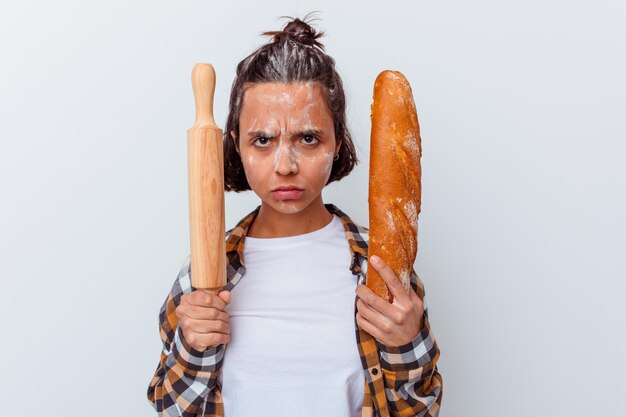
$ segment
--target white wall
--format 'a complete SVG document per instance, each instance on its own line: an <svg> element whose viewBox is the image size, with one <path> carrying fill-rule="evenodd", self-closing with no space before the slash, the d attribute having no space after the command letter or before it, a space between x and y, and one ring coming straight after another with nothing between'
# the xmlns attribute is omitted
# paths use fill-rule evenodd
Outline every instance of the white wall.
<svg viewBox="0 0 626 417"><path fill-rule="evenodd" d="M412 83L423 135L423 201L416 268L425 283L432 325L441 350L440 369L445 381L442 416L484 417L626 415L624 342L625 214L626 51L626 6L619 0L435 1L400 2L278 1L250 2L176 1L60 1L6 2L0 10L0 191L0 232L2 303L0 394L2 415L89 416L154 416L145 394L159 357L158 311L188 251L186 160L186 131L194 121L190 72L195 62L212 62L217 70L216 117L223 127L235 64L264 41L259 32L279 29L284 22L277 17L319 10L327 50L336 60L348 93L350 122L361 163L349 177L324 191L325 201L335 203L359 222L367 224L367 181L370 101L374 78L383 69L401 70ZM227 195L227 228L259 204L256 195Z"/></svg>

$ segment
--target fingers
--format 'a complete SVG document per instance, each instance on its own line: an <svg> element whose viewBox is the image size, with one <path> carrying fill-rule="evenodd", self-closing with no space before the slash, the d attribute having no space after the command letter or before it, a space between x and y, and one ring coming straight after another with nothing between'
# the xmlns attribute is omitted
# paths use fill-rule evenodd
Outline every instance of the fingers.
<svg viewBox="0 0 626 417"><path fill-rule="evenodd" d="M368 333L373 337L379 340L381 339L381 335L379 333L378 328L373 325L373 324L369 322L359 314L357 314L356 319L358 326L363 330Z"/></svg>
<svg viewBox="0 0 626 417"><path fill-rule="evenodd" d="M230 325L226 322L219 320L204 320L188 319L180 323L181 327L185 333L193 332L202 334L211 333L217 333L230 334Z"/></svg>
<svg viewBox="0 0 626 417"><path fill-rule="evenodd" d="M226 303L224 304L229 304L231 299L231 292L229 291L220 291L218 294L218 296Z"/></svg>
<svg viewBox="0 0 626 417"><path fill-rule="evenodd" d="M178 323L181 329L185 339L192 347L203 352L206 348L228 343L230 340L230 327L229 323L221 320L205 320L193 319L185 316ZM182 314L177 310L177 315Z"/></svg>
<svg viewBox="0 0 626 417"><path fill-rule="evenodd" d="M360 285L360 290L366 297L380 300L387 304L385 312L379 312L359 297L356 302L357 310L356 319L357 325L380 342L388 346L400 346L405 344L414 339L415 337L423 327L423 312L421 309L421 304L390 304L384 301L365 286ZM418 299L416 294L414 299Z"/></svg>
<svg viewBox="0 0 626 417"><path fill-rule="evenodd" d="M198 290L191 293L184 294L181 298L181 302L176 309L176 313L180 319L211 320L219 320L228 323L228 315L225 309L226 305L230 302L230 291L223 291L218 295L213 294Z"/></svg>
<svg viewBox="0 0 626 417"><path fill-rule="evenodd" d="M230 303L230 291L221 291L216 294L205 290L200 289L182 295L181 300L175 311L178 318L178 325L181 329L185 339L193 348L203 351L208 347L216 346L220 344L227 344L230 340L230 332L229 317L226 311L226 305Z"/></svg>
<svg viewBox="0 0 626 417"><path fill-rule="evenodd" d="M380 297L370 289L364 285L358 285L356 292L359 299L357 301L357 310L370 316L369 320L378 323L382 323L384 319L373 319L372 316L377 315L383 316L387 320L384 320L385 326L388 324L394 323L398 325L402 324L404 320L404 310L395 305L389 303ZM362 309L359 309L359 305L363 305Z"/></svg>
<svg viewBox="0 0 626 417"><path fill-rule="evenodd" d="M370 307L374 309L378 312L384 315L389 316L393 314L393 310L392 305L372 291L372 290L365 285L358 285L356 289L356 293L359 298Z"/></svg>
<svg viewBox="0 0 626 417"><path fill-rule="evenodd" d="M222 344L226 344L230 342L230 335L222 333L215 333L203 334L191 332L187 333L183 331L184 337L188 344L194 348L198 350L203 351L207 348L216 346Z"/></svg>
<svg viewBox="0 0 626 417"><path fill-rule="evenodd" d="M389 289L392 293L395 299L406 301L409 300L409 296L401 281L391 267L384 262L380 257L374 255L369 259L374 267L381 276Z"/></svg>
<svg viewBox="0 0 626 417"><path fill-rule="evenodd" d="M197 306L204 307L212 307L224 311L227 304L223 298L227 298L230 303L230 291L222 291L219 296L205 291L206 290L197 290L190 293L184 294L181 298L181 304L185 303ZM221 293L229 293L227 295Z"/></svg>
<svg viewBox="0 0 626 417"><path fill-rule="evenodd" d="M358 299L356 304L359 315L378 329L383 333L390 333L393 329L396 324L391 320L387 317L382 315L370 307L364 302L360 299Z"/></svg>
<svg viewBox="0 0 626 417"><path fill-rule="evenodd" d="M191 319L202 320L220 320L226 322L229 320L228 314L224 311L219 310L215 308L207 307L200 307L186 304L185 306L181 304L177 310Z"/></svg>

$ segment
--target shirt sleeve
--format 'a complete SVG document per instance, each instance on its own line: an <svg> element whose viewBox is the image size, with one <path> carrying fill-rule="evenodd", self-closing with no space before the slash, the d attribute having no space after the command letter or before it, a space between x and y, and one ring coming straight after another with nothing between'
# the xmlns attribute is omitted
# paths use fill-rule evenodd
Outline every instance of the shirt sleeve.
<svg viewBox="0 0 626 417"><path fill-rule="evenodd" d="M184 338L182 331L178 326L178 320L175 311L183 294L192 291L190 276L190 257L187 257L160 311L159 318L159 327L163 348L160 355L159 363L148 387L147 396L149 401L160 416L183 416L188 417L202 414L202 406L211 390L216 387L218 372L222 365L224 350L223 344L200 351L192 348Z"/></svg>
<svg viewBox="0 0 626 417"><path fill-rule="evenodd" d="M395 416L405 416L434 417L438 416L443 394L443 381L436 365L440 355L439 349L433 336L428 318L428 309L424 303L424 325L420 332L412 341L400 346L386 346L377 341L380 354L380 361L385 383L385 389L391 414ZM425 304L425 294L423 284L414 270L411 279L411 287Z"/></svg>

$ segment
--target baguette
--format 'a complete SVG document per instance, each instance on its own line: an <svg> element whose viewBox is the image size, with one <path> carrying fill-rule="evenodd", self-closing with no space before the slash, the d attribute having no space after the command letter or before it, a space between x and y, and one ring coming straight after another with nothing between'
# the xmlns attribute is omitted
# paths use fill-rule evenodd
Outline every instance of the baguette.
<svg viewBox="0 0 626 417"><path fill-rule="evenodd" d="M407 80L400 72L387 70L380 73L375 81L371 114L371 125L368 204L369 208L369 259L373 255L377 255L389 265L400 279L408 294L410 286L410 280L417 252L417 222L421 204L421 142L419 125L411 88ZM391 303L393 296L380 275L368 260L366 285L381 297Z"/></svg>

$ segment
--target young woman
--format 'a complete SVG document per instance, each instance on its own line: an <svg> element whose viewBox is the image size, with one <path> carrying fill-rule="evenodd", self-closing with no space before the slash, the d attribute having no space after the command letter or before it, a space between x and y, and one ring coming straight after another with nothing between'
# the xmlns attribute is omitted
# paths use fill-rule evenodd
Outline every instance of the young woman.
<svg viewBox="0 0 626 417"><path fill-rule="evenodd" d="M365 286L368 240L367 229L355 223L335 205L322 203L323 187L348 175L358 161L346 123L344 91L332 59L317 40L321 35L303 21L293 18L281 32L267 32L273 39L239 63L232 89L224 140L225 190L238 192L252 189L260 198L262 204L227 232L228 284L216 295L191 287L192 266L187 258L160 312L160 333L164 348L147 396L159 414L170 416L225 416L230 417L281 416L437 416L442 397L442 379L436 367L440 352L430 330L422 282L413 271L409 294L383 259L373 263L395 295L392 305L376 295Z"/></svg>

